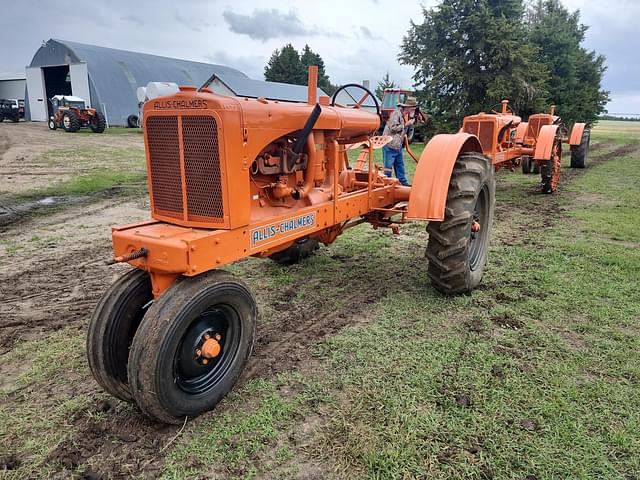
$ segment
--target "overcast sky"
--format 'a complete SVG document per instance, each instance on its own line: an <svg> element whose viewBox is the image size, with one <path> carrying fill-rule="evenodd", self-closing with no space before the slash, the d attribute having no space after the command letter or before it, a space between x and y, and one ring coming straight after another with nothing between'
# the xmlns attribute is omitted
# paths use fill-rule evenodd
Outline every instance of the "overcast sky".
<svg viewBox="0 0 640 480"><path fill-rule="evenodd" d="M324 59L332 83L360 82L368 78L374 86L387 70L392 79L404 86L411 87L412 68L397 64L399 46L411 20L422 22L422 5L427 7L437 4L435 0L414 1L396 0L323 1L275 0L270 2L215 0L156 0L143 6L141 2L118 0L103 2L64 2L49 0L10 0L3 2L3 27L0 31L0 71L18 71L28 64L42 41L53 38L232 66L254 78L263 79L263 69L272 51L290 41L299 50L306 43ZM572 10L581 9L583 23L590 26L585 46L607 56L608 67L603 86L612 92L608 110L613 113L640 113L640 36L638 32L640 0L562 0Z"/></svg>

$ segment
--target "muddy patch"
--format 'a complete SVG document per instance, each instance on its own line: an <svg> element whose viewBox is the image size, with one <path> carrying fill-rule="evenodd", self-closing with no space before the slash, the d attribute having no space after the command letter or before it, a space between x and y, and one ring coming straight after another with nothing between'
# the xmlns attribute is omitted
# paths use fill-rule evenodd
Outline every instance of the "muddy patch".
<svg viewBox="0 0 640 480"><path fill-rule="evenodd" d="M140 415L134 415L129 408L117 408L116 402L101 400L79 414L74 422L74 435L61 443L49 456L46 462L56 467L58 477L62 478L80 470L85 477L98 478L129 478L140 475L144 478L157 478L162 470L164 448L181 427L163 425L153 422Z"/></svg>
<svg viewBox="0 0 640 480"><path fill-rule="evenodd" d="M513 318L506 314L502 314L495 316L491 317L491 322L501 328L506 329L517 330L522 329L525 325L523 321Z"/></svg>

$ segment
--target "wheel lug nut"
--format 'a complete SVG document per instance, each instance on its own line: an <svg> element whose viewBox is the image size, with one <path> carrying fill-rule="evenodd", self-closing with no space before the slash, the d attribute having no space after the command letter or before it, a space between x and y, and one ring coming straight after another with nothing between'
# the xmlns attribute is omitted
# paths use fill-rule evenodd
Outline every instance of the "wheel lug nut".
<svg viewBox="0 0 640 480"><path fill-rule="evenodd" d="M204 358L202 361L202 362L204 365L208 364L208 359Z"/></svg>
<svg viewBox="0 0 640 480"><path fill-rule="evenodd" d="M215 337L215 338L217 341L221 340L222 336L220 334L216 334Z"/></svg>
<svg viewBox="0 0 640 480"><path fill-rule="evenodd" d="M197 357L201 356L201 351L200 349L196 349L195 354L196 352L196 356L199 356Z"/></svg>
<svg viewBox="0 0 640 480"><path fill-rule="evenodd" d="M210 335L209 334L205 334L204 337L205 339L209 339L210 337Z"/></svg>

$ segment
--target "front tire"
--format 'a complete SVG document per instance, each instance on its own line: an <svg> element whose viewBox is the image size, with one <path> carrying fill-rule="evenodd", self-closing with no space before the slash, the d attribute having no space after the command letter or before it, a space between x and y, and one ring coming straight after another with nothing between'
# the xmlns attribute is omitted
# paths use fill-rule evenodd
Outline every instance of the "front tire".
<svg viewBox="0 0 640 480"><path fill-rule="evenodd" d="M57 129L57 125L54 119L52 118L50 118L48 122L48 128L51 130L55 130Z"/></svg>
<svg viewBox="0 0 640 480"><path fill-rule="evenodd" d="M585 168L586 160L587 160L590 142L590 129L585 128L579 145L571 145L570 150L571 155L570 164L571 168Z"/></svg>
<svg viewBox="0 0 640 480"><path fill-rule="evenodd" d="M479 153L461 153L456 162L450 180L445 209L445 219L439 222L429 222L427 229L429 237L426 255L429 261L428 273L434 287L441 292L448 295L470 292L480 283L486 262L495 205L495 188L494 169L489 159Z"/></svg>
<svg viewBox="0 0 640 480"><path fill-rule="evenodd" d="M128 374L130 386L135 400L144 413L159 421L172 424L179 424L214 408L235 384L244 368L253 346L257 313L257 308L255 299L245 284L227 272L214 270L192 278L182 277L158 298L150 308L135 336L129 358ZM205 362L201 355L206 349L205 345L212 337L219 341L219 353Z"/></svg>
<svg viewBox="0 0 640 480"><path fill-rule="evenodd" d="M148 273L137 269L133 269L126 273L114 282L103 295L95 310L90 322L87 337L87 354L89 366L94 377L101 387L110 394L125 401L131 401L133 398L128 384L127 367L129 352L134 336L153 298L150 278Z"/></svg>
<svg viewBox="0 0 640 480"><path fill-rule="evenodd" d="M530 156L524 156L521 161L522 171L523 174L527 174L531 173L531 166L532 160Z"/></svg>
<svg viewBox="0 0 640 480"><path fill-rule="evenodd" d="M77 132L80 128L80 124L78 119L76 115L73 111L68 110L63 113L62 118L62 126L65 132L72 133Z"/></svg>

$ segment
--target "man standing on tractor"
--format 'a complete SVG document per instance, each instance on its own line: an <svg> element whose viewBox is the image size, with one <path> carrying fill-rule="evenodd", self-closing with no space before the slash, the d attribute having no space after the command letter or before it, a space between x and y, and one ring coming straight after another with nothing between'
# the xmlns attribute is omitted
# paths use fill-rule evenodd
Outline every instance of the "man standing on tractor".
<svg viewBox="0 0 640 480"><path fill-rule="evenodd" d="M404 114L405 104L398 102L397 107L390 116L385 126L383 133L384 136L391 136L392 140L383 147L384 168L386 176L390 176L393 168L396 176L402 185L406 186L410 185L405 175L405 171L402 150L405 132L405 128L411 126L415 120L411 119L405 122Z"/></svg>

